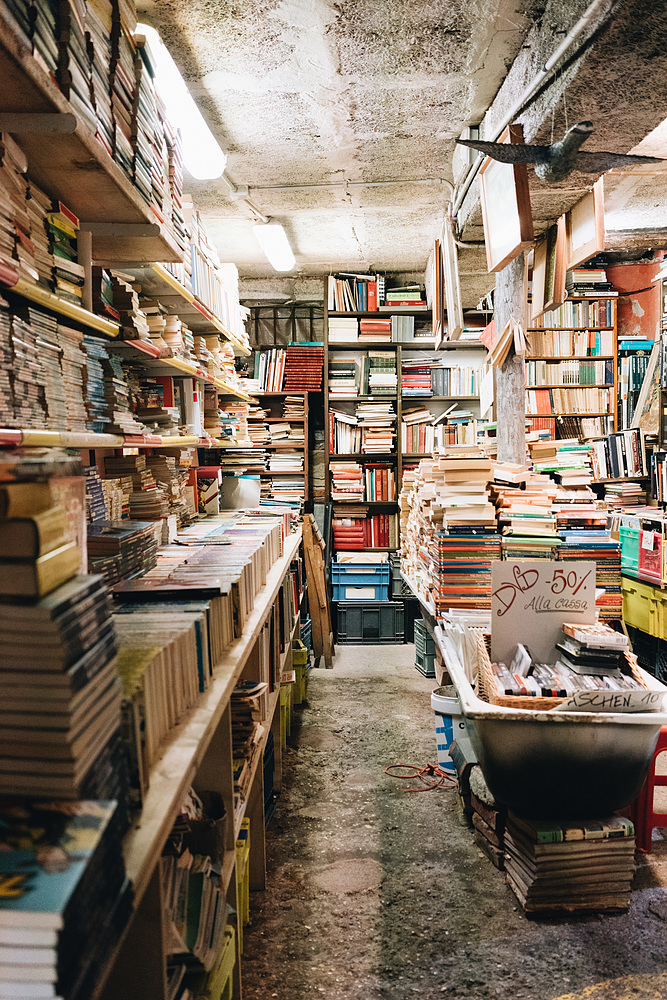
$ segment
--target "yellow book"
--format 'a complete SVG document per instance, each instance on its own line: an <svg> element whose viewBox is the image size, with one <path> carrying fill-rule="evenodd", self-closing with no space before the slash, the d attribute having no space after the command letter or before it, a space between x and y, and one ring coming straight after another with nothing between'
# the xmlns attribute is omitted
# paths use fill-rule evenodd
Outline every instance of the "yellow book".
<svg viewBox="0 0 667 1000"><path fill-rule="evenodd" d="M14 483L0 486L0 518L5 519L12 518L31 517L38 513L48 510L54 504L49 483L29 482L27 483Z"/></svg>
<svg viewBox="0 0 667 1000"><path fill-rule="evenodd" d="M61 506L56 506L28 517L14 518L0 522L0 557L4 559L35 559L46 554L65 543L68 525L65 509Z"/></svg>
<svg viewBox="0 0 667 1000"><path fill-rule="evenodd" d="M34 560L19 562L0 560L0 595L19 597L43 597L76 575L80 567L81 557L79 547L71 541Z"/></svg>

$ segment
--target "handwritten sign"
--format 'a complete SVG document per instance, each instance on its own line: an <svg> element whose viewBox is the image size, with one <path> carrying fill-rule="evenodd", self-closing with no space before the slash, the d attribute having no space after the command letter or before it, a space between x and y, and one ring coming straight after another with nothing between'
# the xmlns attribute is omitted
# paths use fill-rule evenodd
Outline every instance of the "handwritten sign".
<svg viewBox="0 0 667 1000"><path fill-rule="evenodd" d="M565 702L550 711L557 712L571 711L588 712L622 713L649 712L661 711L665 695L664 691L639 690L625 691L597 691L590 690L578 692Z"/></svg>
<svg viewBox="0 0 667 1000"><path fill-rule="evenodd" d="M525 644L534 659L546 663L554 663L558 655L555 645L560 640L563 622L592 623L596 621L595 598L596 562L560 562L547 560L499 562L492 564L491 631L491 652L493 661L511 664L518 642Z"/></svg>

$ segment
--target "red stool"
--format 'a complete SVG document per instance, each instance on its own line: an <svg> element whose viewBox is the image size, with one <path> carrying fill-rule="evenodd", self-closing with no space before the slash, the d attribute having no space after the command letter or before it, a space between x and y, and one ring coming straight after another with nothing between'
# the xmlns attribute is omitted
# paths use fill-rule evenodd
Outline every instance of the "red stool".
<svg viewBox="0 0 667 1000"><path fill-rule="evenodd" d="M655 775L656 759L661 752L667 751L667 726L663 726L661 730L646 781L636 800L632 804L630 808L631 818L635 826L636 842L636 848L649 854L652 849L652 835L654 827L667 827L667 813L658 813L654 811L654 791L656 786L667 786L667 775Z"/></svg>

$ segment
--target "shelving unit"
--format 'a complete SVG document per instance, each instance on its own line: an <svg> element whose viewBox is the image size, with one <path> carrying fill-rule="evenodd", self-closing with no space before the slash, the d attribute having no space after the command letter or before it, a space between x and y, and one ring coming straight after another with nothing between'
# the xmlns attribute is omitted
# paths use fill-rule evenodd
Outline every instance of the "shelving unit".
<svg viewBox="0 0 667 1000"><path fill-rule="evenodd" d="M13 285L0 284L0 289L3 295L15 295L28 300L92 331L104 334L110 337L117 337L120 331L118 324L96 315L73 303L68 302L42 287L19 278Z"/></svg>
<svg viewBox="0 0 667 1000"><path fill-rule="evenodd" d="M92 230L92 259L119 262L182 261L183 253L172 234L162 225L138 192L87 126L76 114L57 86L22 41L11 15L4 6L0 6L0 112L29 115L39 113L73 116L75 123L73 132L54 132L48 135L27 132L20 135L20 144L30 163L30 175L40 187L53 197L59 197L81 220L83 228Z"/></svg>
<svg viewBox="0 0 667 1000"><path fill-rule="evenodd" d="M127 873L134 887L134 916L126 927L118 947L100 972L93 1000L115 1000L120 996L132 996L137 987L137 958L141 955L142 1000L165 1000L164 974L166 947L161 916L163 909L158 863L188 787L220 793L228 816L222 882L237 915L241 912L240 881L236 867L235 842L244 817L250 819L250 889L264 888L266 871L264 831L265 827L262 759L269 732L273 732L277 785L281 773L279 688L271 694L262 738L254 756L246 798L237 809L234 803L230 694L241 676L257 678L260 634L266 622L272 621L273 653L284 670L290 669L292 645L298 633L299 610L290 626L285 650L280 651L277 600L280 589L301 544L301 531L286 538L282 557L271 567L265 586L255 599L255 604L242 636L231 645L215 668L212 683L186 719L174 731L163 746L159 762L151 773L149 789L141 811L125 838L123 849ZM235 996L241 996L241 955L237 934Z"/></svg>
<svg viewBox="0 0 667 1000"><path fill-rule="evenodd" d="M572 295L565 301L575 303L611 302L611 325L597 326L593 324L578 326L532 326L527 333L557 333L561 331L576 333L590 331L611 334L613 350L609 355L550 355L531 354L528 361L544 361L554 363L576 361L612 361L613 383L577 384L572 383L540 385L526 384L526 391L590 389L611 389L611 401L609 410L605 412L588 412L554 411L547 413L525 413L526 419L553 420L555 437L555 425L558 417L580 418L610 416L613 420L613 430L616 430L618 417L618 368L617 345L617 296L607 295L600 293L593 295Z"/></svg>
<svg viewBox="0 0 667 1000"><path fill-rule="evenodd" d="M324 339L325 347L324 370L324 411L326 440L325 457L325 470L326 496L330 497L331 487L329 461L355 461L364 466L375 461L393 461L396 472L397 501L332 501L337 506L362 506L372 509L379 507L395 509L398 522L398 496L402 479L403 461L422 458L424 454L402 453L401 444L401 429L404 406L450 403L459 400L474 402L479 396L464 395L434 396L403 396L401 389L401 368L404 353L421 352L435 353L434 341L423 343L418 340L407 342L375 342L364 340L349 342L329 342L328 319L332 317L367 319L385 319L393 315L410 315L430 319L432 311L421 309L412 310L404 307L393 310L385 308L367 312L351 311L329 311L328 306L328 278L324 279ZM373 454L337 454L329 452L329 408L340 402L393 402L396 408L396 450L390 453ZM398 389L397 394L330 396L328 370L330 356L337 352L364 354L370 350L395 352ZM478 341L444 342L440 350L447 351L455 350L462 355L471 350L470 360L479 356L479 352L486 352L486 346ZM469 313L469 319L482 330L486 322L484 315L479 313ZM367 548L363 551L394 551L390 548ZM400 530L397 523L397 543L400 547Z"/></svg>
<svg viewBox="0 0 667 1000"><path fill-rule="evenodd" d="M265 450L269 452L292 451L304 452L304 468L305 494L304 499L306 503L310 503L309 462L309 422L308 413L309 403L308 392L286 391L258 393L252 398L258 399L261 406L266 400L266 409L274 403L279 404L287 395L303 397L304 405L304 416L300 418L287 418L273 415L256 423L285 422L303 424L304 428L304 439L303 444L295 444L284 440L275 444L258 445L258 450ZM261 478L269 479L275 476L299 476L300 472L271 472L267 470L259 474Z"/></svg>

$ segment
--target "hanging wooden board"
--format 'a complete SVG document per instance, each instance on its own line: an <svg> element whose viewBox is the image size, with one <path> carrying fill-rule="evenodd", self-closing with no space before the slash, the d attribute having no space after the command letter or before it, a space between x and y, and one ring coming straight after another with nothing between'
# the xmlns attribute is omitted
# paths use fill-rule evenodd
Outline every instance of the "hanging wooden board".
<svg viewBox="0 0 667 1000"><path fill-rule="evenodd" d="M312 514L304 515L303 530L304 551L312 631L313 648L316 666L322 656L328 669L333 667L334 644L325 572L324 555L324 542Z"/></svg>

